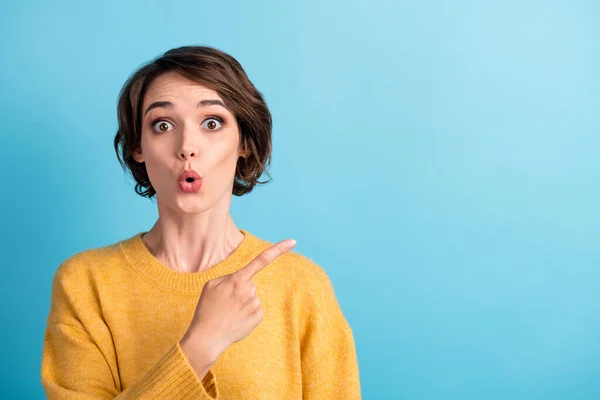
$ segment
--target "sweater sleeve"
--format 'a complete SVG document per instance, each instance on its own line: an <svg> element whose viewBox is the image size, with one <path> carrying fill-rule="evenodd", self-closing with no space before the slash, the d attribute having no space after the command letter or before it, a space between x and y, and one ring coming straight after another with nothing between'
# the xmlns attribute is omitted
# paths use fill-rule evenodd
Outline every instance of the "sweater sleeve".
<svg viewBox="0 0 600 400"><path fill-rule="evenodd" d="M185 356L178 342L174 343L156 364L135 384L122 391L116 360L116 355L109 331L104 329L99 321L87 316L88 312L81 312L82 299L78 297L86 277L77 276L73 269L60 267L55 275L53 283L50 312L44 338L41 367L41 379L47 398L51 400L56 399L167 399L182 398L217 399L217 388L215 376L211 370L201 381L198 377ZM71 286L74 282L79 282L79 285Z"/></svg>
<svg viewBox="0 0 600 400"><path fill-rule="evenodd" d="M311 275L304 283L303 307L305 311L300 311L303 316L300 326L301 364L303 388L303 398L309 400L326 399L341 399L352 400L361 399L361 393L358 364L355 344L352 331L340 308L331 282L322 268L313 263Z"/></svg>

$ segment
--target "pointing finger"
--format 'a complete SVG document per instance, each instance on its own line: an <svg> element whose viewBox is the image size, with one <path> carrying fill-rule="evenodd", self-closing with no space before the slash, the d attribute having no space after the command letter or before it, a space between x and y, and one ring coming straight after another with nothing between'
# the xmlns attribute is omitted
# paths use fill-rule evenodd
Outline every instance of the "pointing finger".
<svg viewBox="0 0 600 400"><path fill-rule="evenodd" d="M290 250L296 245L296 241L292 239L287 239L276 244L259 254L255 259L235 273L236 275L240 276L243 280L248 281L252 279L256 273L257 273L281 255Z"/></svg>

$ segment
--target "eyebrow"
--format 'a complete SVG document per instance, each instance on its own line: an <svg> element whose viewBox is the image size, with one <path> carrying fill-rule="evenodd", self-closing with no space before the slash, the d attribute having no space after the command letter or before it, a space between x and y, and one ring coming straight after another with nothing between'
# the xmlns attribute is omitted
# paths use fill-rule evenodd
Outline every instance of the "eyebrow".
<svg viewBox="0 0 600 400"><path fill-rule="evenodd" d="M144 116L151 110L155 108L173 108L174 104L168 101L158 101L150 104L146 110ZM221 100L215 99L207 99L205 100L201 100L197 105L197 107L205 107L213 105L217 105L221 106L226 109L228 108L225 105Z"/></svg>

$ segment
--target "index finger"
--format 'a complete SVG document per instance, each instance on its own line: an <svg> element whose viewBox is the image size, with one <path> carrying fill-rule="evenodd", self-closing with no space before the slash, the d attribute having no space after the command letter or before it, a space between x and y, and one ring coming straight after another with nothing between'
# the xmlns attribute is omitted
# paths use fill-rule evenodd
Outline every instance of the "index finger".
<svg viewBox="0 0 600 400"><path fill-rule="evenodd" d="M264 251L248 264L237 271L234 274L240 276L243 280L248 281L252 279L256 273L260 271L278 257L291 249L296 245L296 241L292 239L286 239L276 244Z"/></svg>

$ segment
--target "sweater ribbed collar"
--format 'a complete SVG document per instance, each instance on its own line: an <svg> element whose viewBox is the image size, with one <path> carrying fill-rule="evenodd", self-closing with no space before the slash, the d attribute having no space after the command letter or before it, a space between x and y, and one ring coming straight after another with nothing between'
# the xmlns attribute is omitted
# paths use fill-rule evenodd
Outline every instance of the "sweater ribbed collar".
<svg viewBox="0 0 600 400"><path fill-rule="evenodd" d="M246 230L239 229L244 234L244 238L235 250L225 259L205 271L191 273L176 271L163 264L151 253L142 240L142 235L148 232L140 232L125 240L119 242L120 247L129 263L137 272L160 288L175 293L181 294L198 295L206 282L213 279L232 273L246 265L260 253L264 247L261 240Z"/></svg>

